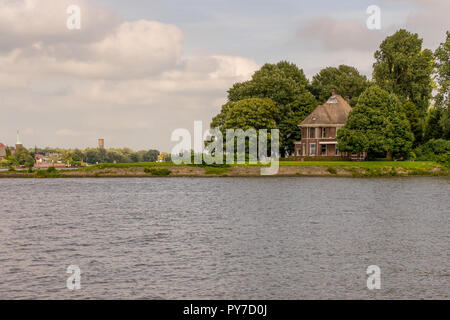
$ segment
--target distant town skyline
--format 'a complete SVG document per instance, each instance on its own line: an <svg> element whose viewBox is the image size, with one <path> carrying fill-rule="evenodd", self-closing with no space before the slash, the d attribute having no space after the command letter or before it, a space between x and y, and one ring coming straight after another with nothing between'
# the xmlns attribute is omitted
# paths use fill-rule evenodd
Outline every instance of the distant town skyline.
<svg viewBox="0 0 450 320"><path fill-rule="evenodd" d="M98 137L104 138L108 147L129 147L134 150L151 149L170 151L174 144L170 140L170 133L177 128L193 129L194 120L202 120L205 128L225 101L227 89L235 82L247 80L261 65L286 60L293 62L303 69L309 79L322 68L342 64L353 65L370 78L374 52L385 37L401 27L417 33L424 39L424 46L433 50L442 42L449 27L447 14L450 10L450 2L445 0L354 0L337 2L329 0L311 2L290 0L276 1L213 1L197 0L183 1L61 0L0 0L0 141L7 145L14 145L16 129L19 129L24 146L75 148L97 147ZM368 5L377 5L381 8L382 30L368 30L366 26ZM67 30L67 6L80 5L82 21L80 30Z"/></svg>

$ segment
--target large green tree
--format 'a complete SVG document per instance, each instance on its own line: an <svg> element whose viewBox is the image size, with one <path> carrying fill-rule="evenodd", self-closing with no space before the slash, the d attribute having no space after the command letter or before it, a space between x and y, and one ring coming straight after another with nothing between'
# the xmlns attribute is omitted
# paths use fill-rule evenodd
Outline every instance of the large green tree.
<svg viewBox="0 0 450 320"><path fill-rule="evenodd" d="M413 146L416 147L422 143L423 139L423 125L424 127L423 119L421 115L421 113L417 108L411 101L407 101L403 106L403 110L409 122L411 127L411 131L413 132L414 136L414 141Z"/></svg>
<svg viewBox="0 0 450 320"><path fill-rule="evenodd" d="M225 105L220 114L213 119L211 126L219 128L224 135L226 129L243 129L244 131L252 128L257 129L275 129L277 126L275 118L279 117L279 111L274 101L268 98L249 98L234 102L230 102Z"/></svg>
<svg viewBox="0 0 450 320"><path fill-rule="evenodd" d="M338 131L338 147L340 151L353 153L360 152L367 152L370 157L378 157L390 154L395 157L407 156L411 150L414 137L411 131L409 122L403 111L401 101L393 94L391 94L377 86L370 86L359 98L357 104L350 113L346 125Z"/></svg>
<svg viewBox="0 0 450 320"><path fill-rule="evenodd" d="M18 160L17 161L20 165L24 165L28 167L32 167L34 164L34 159L31 155L29 151L24 147L23 146L19 146L16 150L14 157Z"/></svg>
<svg viewBox="0 0 450 320"><path fill-rule="evenodd" d="M229 111L237 106L234 104L244 99L257 98L268 98L272 100L274 105L270 115L265 114L271 120L275 121L276 128L280 129L280 151L282 155L293 152L294 148L294 141L301 139L301 135L298 125L313 109L317 105L314 96L307 90L308 80L301 69L294 64L284 61L275 64L266 64L259 70L255 72L249 81L234 84L228 91L228 102L222 106L222 111L212 120L211 127L220 127L226 119L226 114L235 115L242 111L234 113ZM228 118L228 124L233 119Z"/></svg>
<svg viewBox="0 0 450 320"><path fill-rule="evenodd" d="M436 79L438 87L437 89L437 93L435 97L435 106L442 109L442 114L440 120L440 125L442 129L443 138L450 139L450 32L447 31L446 36L446 41L440 44L435 53L436 65Z"/></svg>
<svg viewBox="0 0 450 320"><path fill-rule="evenodd" d="M374 63L373 78L378 86L387 91L396 94L403 102L412 101L424 115L430 103L432 91L432 75L434 67L434 60L432 51L422 48L422 40L417 35L402 29L391 36L387 37L381 44L379 49L375 53L376 62Z"/></svg>
<svg viewBox="0 0 450 320"><path fill-rule="evenodd" d="M368 84L366 76L360 74L356 68L345 65L341 65L337 68L333 67L328 67L323 69L317 74L313 78L310 86L310 90L320 104L324 103L329 97L333 89L343 96L349 96L350 100L350 105L355 106L359 95L367 88Z"/></svg>

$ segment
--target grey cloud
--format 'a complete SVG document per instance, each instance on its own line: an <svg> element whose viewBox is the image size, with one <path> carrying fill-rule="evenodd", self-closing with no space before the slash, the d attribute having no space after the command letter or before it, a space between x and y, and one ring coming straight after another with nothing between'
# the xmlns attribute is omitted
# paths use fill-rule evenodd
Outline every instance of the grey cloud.
<svg viewBox="0 0 450 320"><path fill-rule="evenodd" d="M375 30L370 30L364 25L355 20L339 20L329 16L323 16L312 19L299 29L298 36L301 38L313 39L321 42L327 50L346 50L350 49L358 51L369 51L375 49L386 35L383 32Z"/></svg>

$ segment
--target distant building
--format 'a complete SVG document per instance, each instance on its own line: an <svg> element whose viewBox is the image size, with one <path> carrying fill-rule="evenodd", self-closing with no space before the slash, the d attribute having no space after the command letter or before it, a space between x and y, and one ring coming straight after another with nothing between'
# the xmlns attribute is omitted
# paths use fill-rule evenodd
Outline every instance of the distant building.
<svg viewBox="0 0 450 320"><path fill-rule="evenodd" d="M4 159L6 156L6 148L7 148L4 144L0 142L0 161Z"/></svg>
<svg viewBox="0 0 450 320"><path fill-rule="evenodd" d="M339 151L337 145L337 131L346 124L349 114L352 109L347 100L337 94L333 88L331 97L322 105L320 105L298 125L301 129L302 137L301 141L295 142L295 157L302 159L306 157L320 157L325 158L336 157L349 158L353 160L362 160L366 157L366 153L351 154Z"/></svg>
<svg viewBox="0 0 450 320"><path fill-rule="evenodd" d="M104 149L104 139L98 139L98 148L103 149Z"/></svg>

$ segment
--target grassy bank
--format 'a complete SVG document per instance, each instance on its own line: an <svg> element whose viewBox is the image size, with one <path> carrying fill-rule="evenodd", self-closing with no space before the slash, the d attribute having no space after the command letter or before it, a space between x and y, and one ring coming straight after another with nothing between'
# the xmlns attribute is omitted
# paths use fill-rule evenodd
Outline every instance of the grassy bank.
<svg viewBox="0 0 450 320"><path fill-rule="evenodd" d="M246 177L261 176L260 170L262 166L257 164L228 165L218 166L194 165L177 165L173 163L118 163L114 164L100 164L74 170L62 170L4 171L0 172L0 177L35 178L58 178L81 177ZM405 161L379 161L361 162L339 161L281 161L277 176L302 176L369 177L410 176L450 176L449 170L434 162L428 161L419 161L415 162Z"/></svg>

